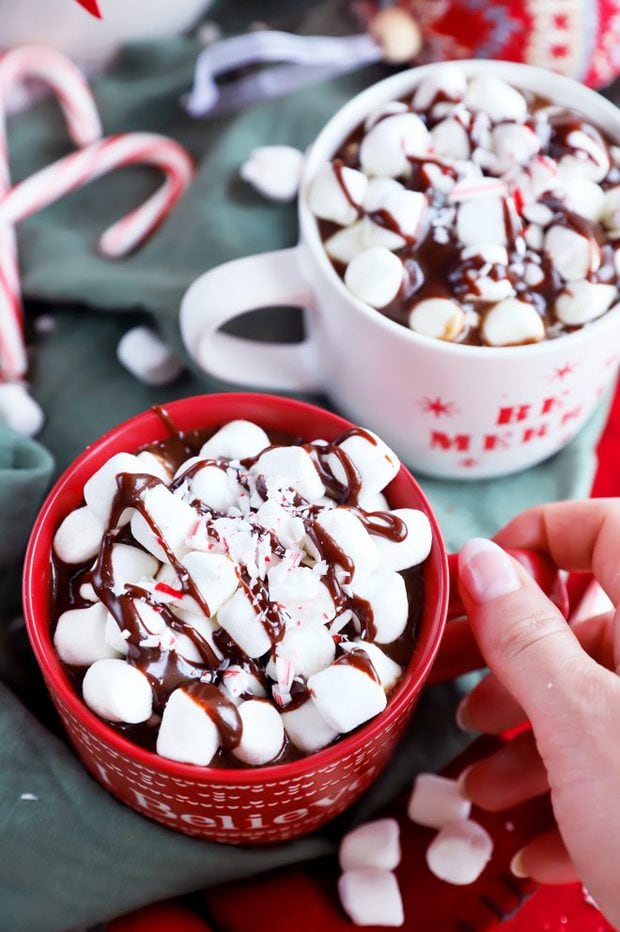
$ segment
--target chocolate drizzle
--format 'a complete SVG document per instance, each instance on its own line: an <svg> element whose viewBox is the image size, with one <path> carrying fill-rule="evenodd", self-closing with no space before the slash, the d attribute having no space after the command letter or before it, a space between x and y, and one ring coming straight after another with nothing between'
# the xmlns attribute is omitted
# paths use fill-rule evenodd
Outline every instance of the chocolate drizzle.
<svg viewBox="0 0 620 932"><path fill-rule="evenodd" d="M186 686L184 690L209 716L217 727L220 734L222 747L226 749L233 749L240 743L242 731L242 723L236 706L229 700L225 698L221 691L211 684L196 682Z"/></svg>

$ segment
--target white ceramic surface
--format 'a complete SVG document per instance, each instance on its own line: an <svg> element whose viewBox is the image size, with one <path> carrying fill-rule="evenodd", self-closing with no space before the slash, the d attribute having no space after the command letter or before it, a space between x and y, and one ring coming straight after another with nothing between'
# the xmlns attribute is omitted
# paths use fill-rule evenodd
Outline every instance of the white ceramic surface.
<svg viewBox="0 0 620 932"><path fill-rule="evenodd" d="M413 469L440 477L483 478L504 475L539 463L563 447L580 429L615 376L620 355L620 307L581 330L558 339L522 347L493 348L463 346L425 338L392 321L351 295L332 267L320 241L317 225L306 204L308 186L318 168L335 153L342 141L377 104L409 94L435 64L402 72L369 88L350 101L328 122L307 154L299 198L300 240L295 248L234 260L205 273L190 286L181 305L181 330L188 351L206 372L234 383L286 391L325 391L347 417L378 432ZM460 63L467 75L493 73L511 83L579 110L620 144L620 115L616 107L599 95L569 79L535 67L506 62L468 61ZM217 332L228 321L250 309L288 304L305 308L307 339L294 346L257 343Z"/></svg>

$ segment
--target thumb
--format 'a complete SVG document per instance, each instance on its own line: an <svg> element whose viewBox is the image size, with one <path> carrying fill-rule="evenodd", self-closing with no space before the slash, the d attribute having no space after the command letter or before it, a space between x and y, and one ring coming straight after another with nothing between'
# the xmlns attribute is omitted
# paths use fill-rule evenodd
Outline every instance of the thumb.
<svg viewBox="0 0 620 932"><path fill-rule="evenodd" d="M459 589L474 633L487 664L524 710L538 735L565 730L567 713L579 696L578 680L583 677L585 668L595 666L582 649L562 615L522 567L492 541L476 538L466 544L459 555Z"/></svg>

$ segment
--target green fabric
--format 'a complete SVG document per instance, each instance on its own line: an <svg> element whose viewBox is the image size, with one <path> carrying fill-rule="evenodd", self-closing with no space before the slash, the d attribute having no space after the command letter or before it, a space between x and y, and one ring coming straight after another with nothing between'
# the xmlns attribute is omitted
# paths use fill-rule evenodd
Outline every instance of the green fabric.
<svg viewBox="0 0 620 932"><path fill-rule="evenodd" d="M202 271L232 257L293 244L296 236L295 208L268 203L239 181L237 167L255 145L286 141L305 149L323 123L350 96L385 73L374 68L264 104L234 118L191 121L178 102L189 87L198 46L188 39L129 48L110 73L94 82L106 132L141 129L168 133L183 142L197 159L198 171L192 190L153 239L133 257L119 262L105 262L95 251L98 234L160 182L147 171L128 169L90 185L21 225L18 236L29 323L38 313L53 314L55 329L32 340L32 390L47 411L47 424L38 444L0 430L0 680L0 865L0 932L54 932L98 922L152 900L331 851L340 824L321 835L282 847L246 851L185 838L151 823L116 802L87 776L64 743L30 652L19 613L19 564L27 534L48 481L103 431L149 405L185 395L229 388L194 371L167 387L152 390L136 381L116 363L116 345L125 329L152 314L168 341L184 356L177 327L177 309L184 290ZM605 415L602 409L565 452L530 472L504 480L474 484L422 480L442 521L450 547L457 547L469 534L492 534L508 517L535 501L587 494L594 467L593 449ZM449 686L433 689L424 698L396 758L357 810L358 819L407 786L416 770L442 767L467 741L452 724L459 687ZM46 103L12 122L10 137L14 178L21 178L69 150L55 105ZM257 2L215 7L211 15L227 26L240 29L259 16L282 26L273 13L287 4ZM297 3L295 29L338 33L345 27L332 3L316 9ZM283 312L259 315L244 331L292 339L298 332L298 317Z"/></svg>

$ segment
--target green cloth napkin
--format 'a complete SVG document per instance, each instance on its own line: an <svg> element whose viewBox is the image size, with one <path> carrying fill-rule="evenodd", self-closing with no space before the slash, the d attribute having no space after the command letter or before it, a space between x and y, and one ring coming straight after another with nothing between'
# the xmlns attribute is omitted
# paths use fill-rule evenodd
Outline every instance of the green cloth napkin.
<svg viewBox="0 0 620 932"><path fill-rule="evenodd" d="M182 292L203 270L237 256L291 245L296 240L296 208L266 202L238 179L238 167L255 145L285 142L305 149L327 118L355 93L387 72L376 67L266 103L236 117L192 121L178 103L190 86L198 45L188 38L131 47L94 86L106 132L141 130L165 132L189 147L199 167L190 192L157 234L133 257L117 262L104 261L95 250L99 233L160 184L151 172L135 168L115 173L73 194L19 226L19 245L29 324L40 314L53 315L54 330L32 335L32 389L48 417L39 444L0 430L0 680L0 853L0 932L55 932L99 922L150 901L333 851L333 840L346 820L312 838L277 847L245 850L188 839L148 821L116 802L85 773L65 743L28 646L19 610L20 564L26 537L47 484L89 443L111 426L158 401L230 388L191 369L178 335L177 314ZM511 478L477 484L423 480L452 549L472 534L491 534L511 516L533 502L587 494L595 465L593 450L605 416L602 408L578 438L560 455L531 471ZM451 684L428 691L392 764L349 819L364 817L406 786L418 770L442 767L468 740L453 726L453 712L462 688ZM154 390L139 383L118 365L115 354L119 337L137 321L153 319L190 368L175 384ZM56 105L47 103L12 121L10 137L13 174L17 180L70 150ZM290 3L218 4L210 15L232 32L259 18L304 32L342 33L347 27L340 4L295 4L295 23L290 21ZM282 310L258 314L243 325L245 333L292 340L299 334L299 318Z"/></svg>

